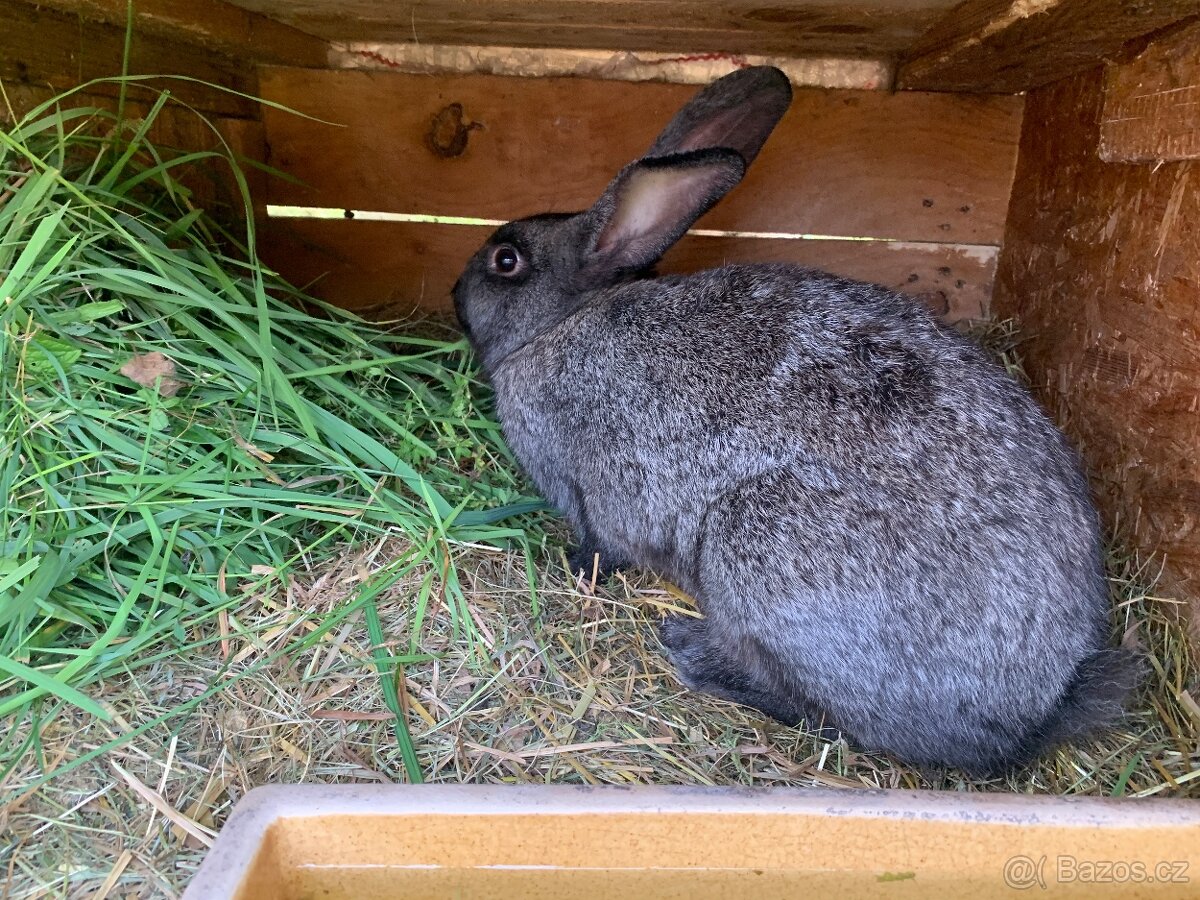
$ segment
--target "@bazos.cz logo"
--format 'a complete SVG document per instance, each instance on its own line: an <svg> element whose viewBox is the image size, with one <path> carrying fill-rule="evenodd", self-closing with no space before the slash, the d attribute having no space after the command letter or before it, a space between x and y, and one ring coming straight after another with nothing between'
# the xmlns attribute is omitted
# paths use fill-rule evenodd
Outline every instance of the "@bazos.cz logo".
<svg viewBox="0 0 1200 900"><path fill-rule="evenodd" d="M1083 883L1090 884L1185 884L1190 882L1188 861L1161 861L1157 862L1110 860L1093 860L1063 855L1052 858L1045 855L1037 857L1018 855L1007 859L1003 869L1004 882L1015 890L1048 889L1051 884Z"/></svg>

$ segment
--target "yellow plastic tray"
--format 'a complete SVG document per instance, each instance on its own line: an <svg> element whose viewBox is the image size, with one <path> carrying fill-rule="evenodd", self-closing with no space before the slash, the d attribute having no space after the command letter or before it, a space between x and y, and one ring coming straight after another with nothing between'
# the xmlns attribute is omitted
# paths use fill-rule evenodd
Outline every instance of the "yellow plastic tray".
<svg viewBox="0 0 1200 900"><path fill-rule="evenodd" d="M1123 801L935 792L536 786L304 786L258 788L240 802L185 894L185 900L239 900L485 898L509 900L633 900L639 898L783 900L822 895L838 898L1009 898L1018 896L1109 897L1200 897L1200 803L1193 801Z"/></svg>

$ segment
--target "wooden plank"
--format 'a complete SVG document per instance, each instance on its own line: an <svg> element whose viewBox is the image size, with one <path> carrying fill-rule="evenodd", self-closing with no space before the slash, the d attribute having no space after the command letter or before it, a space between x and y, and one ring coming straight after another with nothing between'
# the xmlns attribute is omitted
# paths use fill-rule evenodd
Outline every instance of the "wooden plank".
<svg viewBox="0 0 1200 900"><path fill-rule="evenodd" d="M142 35L177 39L244 59L276 64L323 67L326 63L329 46L327 41L221 0L137 0L134 4L135 30ZM122 26L126 24L127 0L38 0L39 7L77 15L86 21Z"/></svg>
<svg viewBox="0 0 1200 900"><path fill-rule="evenodd" d="M1104 74L1098 69L1031 93L1008 231L1001 255L995 303L998 316L1016 315L1026 340L1022 347L1035 387L1082 450L1110 522L1116 520L1142 550L1166 555L1169 590L1190 598L1193 621L1200 626L1200 306L1200 162L1169 162L1156 166L1104 163L1097 154Z"/></svg>
<svg viewBox="0 0 1200 900"><path fill-rule="evenodd" d="M1156 162L1162 160L1200 159L1200 23L1183 29L1166 39L1159 40L1127 64L1107 69L1100 130L1100 152L1103 159L1112 162Z"/></svg>
<svg viewBox="0 0 1200 900"><path fill-rule="evenodd" d="M308 285L323 299L377 319L409 315L414 309L445 313L451 309L450 290L465 264L492 231L490 227L327 220L274 220L261 224L263 258L295 283ZM986 317L995 265L995 251L942 245L688 237L668 254L661 268L663 272L690 272L731 262L793 262L892 287L919 296L949 322Z"/></svg>
<svg viewBox="0 0 1200 900"><path fill-rule="evenodd" d="M626 163L647 150L658 131L697 89L683 85L611 82L569 78L535 79L478 75L437 77L378 72L264 68L261 74L263 97L346 127L335 127L268 108L263 110L271 163L306 183L302 186L273 181L270 203L508 219L543 211L580 209L592 204L610 178ZM778 231L963 243L1000 243L1021 120L1022 98L798 90L791 108L740 187L703 220L701 227L725 230Z"/></svg>
<svg viewBox="0 0 1200 900"><path fill-rule="evenodd" d="M1089 68L1120 49L1128 41L1200 13L1196 0L967 0L948 13L906 53L898 73L898 84L901 89L1011 93L1025 91Z"/></svg>
<svg viewBox="0 0 1200 900"><path fill-rule="evenodd" d="M234 0L238 5L336 41L405 42L641 50L686 53L716 52L742 54L892 57L908 46L955 0L770 0L535 0L422 0L413 3L388 0Z"/></svg>
<svg viewBox="0 0 1200 900"><path fill-rule="evenodd" d="M34 7L18 0L0 0L0 20L5 24L0 33L0 79L18 85L66 90L92 79L121 75L125 35L123 27L85 22L77 16ZM254 66L220 53L171 39L134 34L129 74L162 74L186 76L225 88L253 95L258 90ZM257 102L176 78L152 81L154 87L167 87L180 99L205 111L226 116L251 117L257 115ZM92 87L90 92L114 97L119 90L115 84L101 84ZM145 97L150 94L145 86L131 86L131 97Z"/></svg>

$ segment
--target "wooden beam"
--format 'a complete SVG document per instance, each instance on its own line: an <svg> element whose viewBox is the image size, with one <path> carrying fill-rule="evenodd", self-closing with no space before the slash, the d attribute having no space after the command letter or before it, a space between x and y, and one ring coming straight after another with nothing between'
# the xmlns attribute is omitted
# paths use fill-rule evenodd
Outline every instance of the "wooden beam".
<svg viewBox="0 0 1200 900"><path fill-rule="evenodd" d="M901 89L918 90L1012 93L1025 91L1095 66L1127 42L1200 13L1196 0L967 0L956 7L920 38L905 55L896 81Z"/></svg>
<svg viewBox="0 0 1200 900"><path fill-rule="evenodd" d="M1111 66L1106 73L1104 105L1100 125L1100 154L1108 162L1150 162L1200 159L1200 23L1183 29L1167 38L1157 41L1126 65Z"/></svg>
<svg viewBox="0 0 1200 900"><path fill-rule="evenodd" d="M678 54L712 53L794 56L813 55L892 59L938 19L956 0L650 0L390 0L232 0L239 5L330 39L345 42L396 42L606 49L616 51L661 51Z"/></svg>
<svg viewBox="0 0 1200 900"><path fill-rule="evenodd" d="M320 67L326 66L328 41L221 0L134 0L135 31L142 35L176 39L243 59L274 64ZM127 12L127 0L37 0L37 6L77 15L83 20L125 27Z"/></svg>

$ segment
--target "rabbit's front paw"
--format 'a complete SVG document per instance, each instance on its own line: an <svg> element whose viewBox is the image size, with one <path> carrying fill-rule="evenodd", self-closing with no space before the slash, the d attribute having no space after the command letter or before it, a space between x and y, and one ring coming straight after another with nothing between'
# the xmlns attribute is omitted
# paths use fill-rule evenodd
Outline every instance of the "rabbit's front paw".
<svg viewBox="0 0 1200 900"><path fill-rule="evenodd" d="M594 573L598 581L604 581L619 569L627 567L625 563L611 554L605 552L591 543L583 543L571 550L567 555L568 567L572 574L577 575L581 573L587 579L591 579Z"/></svg>
<svg viewBox="0 0 1200 900"><path fill-rule="evenodd" d="M567 555L568 567L573 574L584 573L585 576L590 576L596 564L596 558L597 552L592 546L580 545L569 551Z"/></svg>

